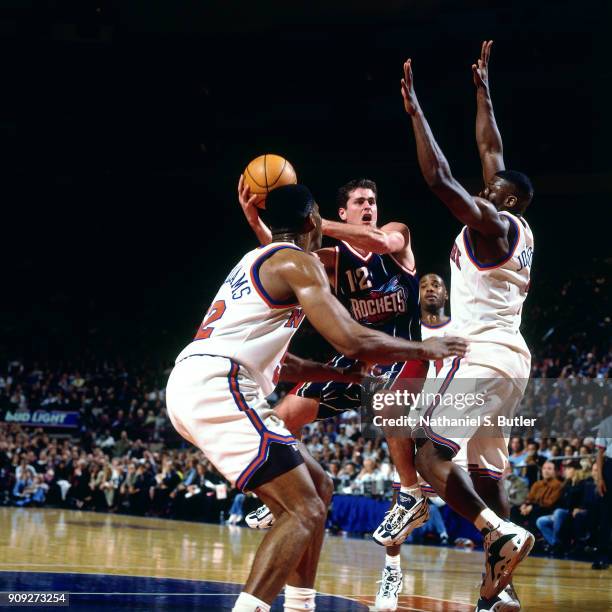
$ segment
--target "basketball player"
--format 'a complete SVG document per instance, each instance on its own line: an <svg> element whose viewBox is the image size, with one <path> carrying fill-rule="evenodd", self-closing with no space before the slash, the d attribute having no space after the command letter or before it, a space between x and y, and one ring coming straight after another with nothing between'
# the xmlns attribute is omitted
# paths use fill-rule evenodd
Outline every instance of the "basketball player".
<svg viewBox="0 0 612 612"><path fill-rule="evenodd" d="M470 351L467 357L454 359L450 365L442 368L435 382L435 392L451 396L470 387L461 379L471 379L485 399L484 405L473 404L461 410L467 425L451 427L445 424L446 419L457 419L456 407L440 402L431 404L426 413L434 424L423 426L418 440L417 469L439 495L456 511L474 524L483 533L486 559L478 609L494 609L499 594L510 582L515 567L527 556L534 542L533 535L496 514L477 493L471 479L451 460L465 443L468 463L482 472L502 473L508 457L501 428L490 427L490 434L469 423L469 416L489 416L495 424L499 415L512 415L523 394L530 372L530 353L520 333L521 310L529 285L533 240L532 233L523 215L533 196L530 180L521 173L504 171L488 159L484 165L488 184L480 197L471 197L452 175L447 161L435 140L418 102L414 89L411 60L406 60L401 88L406 112L411 118L415 135L419 164L426 182L452 213L465 225L451 250L451 304L454 331L470 340Z"/></svg>
<svg viewBox="0 0 612 612"><path fill-rule="evenodd" d="M285 584L285 610L312 610L315 606L314 580L323 537L327 506L331 496L328 479L269 408L264 397L273 390L288 343L305 314L316 330L335 347L352 358L378 362L441 358L449 354L465 355L466 342L456 338L432 339L424 343L405 341L357 324L332 294L322 264L308 252L320 244L320 217L312 195L303 185L289 185L274 190L268 197L266 215L273 237L271 245L248 252L234 267L219 290L194 340L181 351L168 381L166 396L168 414L174 427L186 439L200 448L217 468L237 489L254 491L273 511L277 520L257 550L248 580L234 607L235 612L268 612L272 602Z"/></svg>
<svg viewBox="0 0 612 612"><path fill-rule="evenodd" d="M409 228L402 223L392 222L378 228L377 186L372 180L360 179L349 182L338 190L337 203L340 222L322 219L322 233L336 239L337 245L317 250L317 255L325 267L331 287L355 320L399 337L410 339L420 339L419 323L418 282ZM385 578L393 578L401 571L399 545L414 528L427 521L429 508L421 492L414 467L414 445L409 436L398 437L386 436L390 452L399 473L400 486L396 496L405 511L402 515L403 521L395 523L386 530L379 529L374 535L376 541L387 546L383 578L379 592L394 592L394 582L386 584ZM319 382L307 377L307 381L299 384L274 408L289 430L298 438L303 425L316 420L323 420L360 407L362 388L357 384L348 384L331 380ZM424 380L428 363L414 361L377 366L389 387L399 379L409 381L406 386ZM260 217L255 204L256 196L251 196L248 185L239 177L238 196L246 218L261 243L266 245L270 240L270 232ZM273 524L274 514L264 505L247 515L245 520L250 527L264 529ZM355 361L343 354L337 354L329 363L337 367L352 367Z"/></svg>
<svg viewBox="0 0 612 612"><path fill-rule="evenodd" d="M448 300L448 293L443 279L437 274L429 273L420 278L419 285L419 293L421 333L422 339L447 335L451 320L449 316L445 314L445 305ZM403 574L401 570L400 557L401 543L386 547L386 558L379 590L376 595L375 609L379 611L397 611L399 595L401 591L403 582ZM427 373L427 378L435 378L438 371L442 368L444 360L430 361ZM436 494L428 483L419 476L418 480L421 491L424 497ZM395 492L400 492L401 485L398 473L394 468L393 482L392 486ZM461 462L461 458L454 460Z"/></svg>
<svg viewBox="0 0 612 612"><path fill-rule="evenodd" d="M404 224L393 221L377 228L378 213L377 188L374 181L359 179L348 183L338 190L337 203L340 222L322 219L322 233L337 240L336 246L319 249L317 255L323 264L333 290L355 320L399 337L419 339L418 281L409 228ZM360 408L361 402L361 386L354 384L345 384L332 381L319 382L310 380L295 387L276 407L276 411L294 435L298 435L304 424L336 416L348 410ZM387 443L401 479L400 505L406 510L404 522L384 538L374 533L375 540L385 545L403 541L411 530L427 520L427 506L421 496L414 467L414 444L409 438L387 436ZM256 196L251 196L248 186L240 176L238 189L239 199L247 220L262 244L268 244L271 232L261 219L255 206ZM423 380L428 364L414 359L409 363L396 363L380 368L389 387L398 379ZM265 528L274 517L263 507L247 517L249 526ZM354 361L345 355L337 354L330 362L333 366L350 367Z"/></svg>

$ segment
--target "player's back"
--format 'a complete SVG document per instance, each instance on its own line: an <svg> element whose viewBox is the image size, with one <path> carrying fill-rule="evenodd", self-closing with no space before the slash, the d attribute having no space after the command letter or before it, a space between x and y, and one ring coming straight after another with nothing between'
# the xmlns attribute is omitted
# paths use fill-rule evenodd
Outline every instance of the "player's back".
<svg viewBox="0 0 612 612"><path fill-rule="evenodd" d="M193 341L186 346L177 358L177 362L189 356L205 354L226 357L234 360L246 368L253 378L262 388L265 394L271 393L274 388L281 361L291 338L299 326L303 316L299 304L292 300L283 302L275 300L265 291L259 276L261 265L275 253L282 249L303 250L289 242L275 242L247 253L231 271L219 289Z"/></svg>
<svg viewBox="0 0 612 612"><path fill-rule="evenodd" d="M404 268L390 255L380 255L373 253L361 254L344 241L337 241L336 253L335 293L354 319L361 324L374 327L391 335L413 340L420 340L419 319L419 294L418 279L415 273Z"/></svg>

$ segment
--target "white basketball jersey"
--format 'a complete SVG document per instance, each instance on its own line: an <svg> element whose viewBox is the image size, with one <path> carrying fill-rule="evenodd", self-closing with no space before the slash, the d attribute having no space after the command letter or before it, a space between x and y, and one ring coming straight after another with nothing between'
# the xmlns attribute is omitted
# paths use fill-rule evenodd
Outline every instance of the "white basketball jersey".
<svg viewBox="0 0 612 612"><path fill-rule="evenodd" d="M445 323L434 326L429 326L421 321L421 337L423 341L433 337L441 337L452 334L451 330L452 324L451 318ZM438 373L442 370L443 367L450 364L455 356L450 356L443 359L436 360L430 362L427 374L427 378L436 378Z"/></svg>
<svg viewBox="0 0 612 612"><path fill-rule="evenodd" d="M493 346L480 347L478 343L491 343L511 349L530 360L530 352L520 332L522 307L529 288L534 241L532 231L525 220L504 211L500 213L506 216L515 228L515 237L509 248L509 253L499 262L488 264L477 262L468 229L464 227L455 241L451 254L451 307L454 332L470 341L469 353L474 357L473 362L497 368L499 356ZM507 373L515 377L517 372L513 369Z"/></svg>
<svg viewBox="0 0 612 612"><path fill-rule="evenodd" d="M177 362L191 355L204 354L227 357L244 366L266 395L270 394L275 387L283 358L291 338L298 328L303 318L302 310L297 303L276 301L267 294L259 279L259 270L264 261L281 249L302 250L291 242L275 242L247 253L232 270L217 293L193 341L183 349L177 358Z"/></svg>

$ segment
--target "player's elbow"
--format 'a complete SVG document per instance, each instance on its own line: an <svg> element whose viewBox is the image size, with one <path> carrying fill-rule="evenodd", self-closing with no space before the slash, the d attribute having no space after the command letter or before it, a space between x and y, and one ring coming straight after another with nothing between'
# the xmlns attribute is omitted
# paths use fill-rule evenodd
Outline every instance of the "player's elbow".
<svg viewBox="0 0 612 612"><path fill-rule="evenodd" d="M383 232L379 231L370 237L370 245L369 247L372 252L379 255L386 254L391 252L391 246L389 237Z"/></svg>
<svg viewBox="0 0 612 612"><path fill-rule="evenodd" d="M427 184L433 191L445 189L449 187L452 184L453 178L448 164L442 164L424 176Z"/></svg>

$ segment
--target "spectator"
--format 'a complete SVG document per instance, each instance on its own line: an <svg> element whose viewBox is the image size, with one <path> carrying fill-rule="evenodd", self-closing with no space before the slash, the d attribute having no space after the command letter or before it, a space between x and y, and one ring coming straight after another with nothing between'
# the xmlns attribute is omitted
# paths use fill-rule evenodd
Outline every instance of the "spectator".
<svg viewBox="0 0 612 612"><path fill-rule="evenodd" d="M518 476L513 472L512 465L508 463L504 471L503 485L507 495L509 503L513 507L519 507L524 503L527 497L529 490L527 483L523 478Z"/></svg>
<svg viewBox="0 0 612 612"><path fill-rule="evenodd" d="M562 484L557 477L557 472L555 464L551 461L546 461L542 467L542 479L533 484L524 503L517 508L512 508L511 513L513 522L524 525L532 532L536 527L535 523L538 517L547 513L554 508L561 494Z"/></svg>
<svg viewBox="0 0 612 612"><path fill-rule="evenodd" d="M563 484L557 506L552 513L539 516L536 520L536 525L551 548L554 555L559 555L567 548L563 545L562 538L562 533L566 524L570 518L574 516L573 511L579 509L579 501L582 497L582 474L580 470L580 464L577 462L572 462L565 465L564 473L565 481Z"/></svg>

